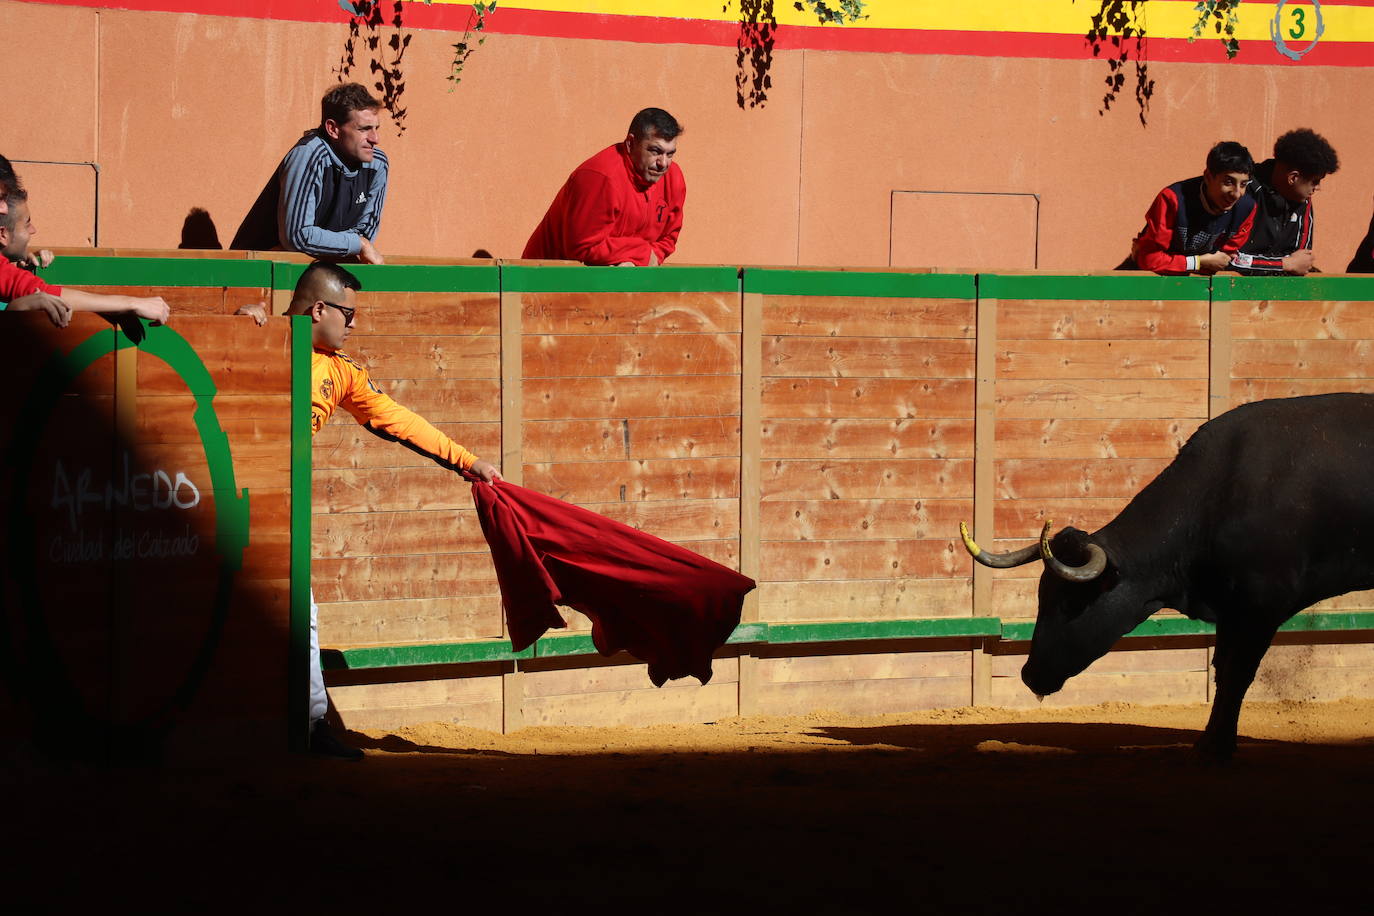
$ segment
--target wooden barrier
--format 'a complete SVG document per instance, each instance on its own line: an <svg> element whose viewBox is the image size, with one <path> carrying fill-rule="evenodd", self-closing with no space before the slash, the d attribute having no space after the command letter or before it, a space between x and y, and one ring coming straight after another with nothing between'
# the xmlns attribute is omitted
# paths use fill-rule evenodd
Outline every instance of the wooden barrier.
<svg viewBox="0 0 1374 916"><path fill-rule="evenodd" d="M288 323L260 329L248 321L186 317L165 328L131 321L118 330L97 316L77 314L68 329L55 329L41 314L4 315L7 356L17 385L2 434L6 569L0 662L11 689L3 700L7 730L49 747L99 759L122 760L241 746L283 747L293 723L300 741L304 720L288 720L288 646L294 647L302 674L307 605L292 608L291 577L309 573L293 567L292 466L309 458L293 450L292 403L294 376L308 366L308 348L295 347Z"/></svg>
<svg viewBox="0 0 1374 916"><path fill-rule="evenodd" d="M505 640L498 593L465 483L421 457L370 434L342 414L314 438L313 488L312 541L293 541L297 570L311 559L334 702L356 728L447 718L494 730L541 723L702 721L740 713L796 713L824 707L862 713L982 702L1018 706L1030 700L1016 676L1027 647L1037 568L995 571L972 565L957 542L958 521L970 518L981 542L1019 547L1047 520L1093 529L1110 519L1205 419L1247 399L1331 390L1374 390L1364 358L1374 339L1374 280L1349 277L1260 280L1113 276L988 275L713 268L624 269L485 263L354 268L364 283L357 329L348 346L383 388L519 482L642 528L740 569L761 583L710 684L652 689L641 664L595 656L583 617L568 610L570 627L515 655ZM272 298L280 312L303 266L299 261L140 259L136 263L69 259L58 280L113 291L162 290L176 310L231 312L242 298ZM1290 625L1260 678L1268 695L1361 693L1374 682L1374 595L1361 593L1329 601ZM1176 615L1159 614L1051 702L1202 700L1208 696L1209 629ZM235 384L262 393L281 383L271 367L286 351L239 360L254 340L250 321L202 318L234 329L198 342L206 362L234 364ZM242 415L254 433L234 455L257 458L275 433L252 409ZM168 378L145 374L140 361L139 385L171 385ZM141 436L163 425L149 412Z"/></svg>

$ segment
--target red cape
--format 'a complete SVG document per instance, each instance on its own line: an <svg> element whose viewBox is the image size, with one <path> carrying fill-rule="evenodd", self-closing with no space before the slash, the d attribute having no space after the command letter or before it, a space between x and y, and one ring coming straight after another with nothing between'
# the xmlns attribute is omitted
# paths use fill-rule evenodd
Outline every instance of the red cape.
<svg viewBox="0 0 1374 916"><path fill-rule="evenodd" d="M712 675L711 658L739 623L743 598L755 585L755 581L688 550L592 512L512 483L473 483L474 498L482 529L492 552L513 650L523 650L550 629L567 626L555 605L572 607L592 619L592 642L604 656L623 649L648 664L649 679L658 687L668 679L693 675L705 685Z"/></svg>

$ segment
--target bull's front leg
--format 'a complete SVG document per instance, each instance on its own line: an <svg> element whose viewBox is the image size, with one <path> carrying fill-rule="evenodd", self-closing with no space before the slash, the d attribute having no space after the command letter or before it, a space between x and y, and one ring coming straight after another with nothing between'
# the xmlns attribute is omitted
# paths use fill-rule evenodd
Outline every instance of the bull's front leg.
<svg viewBox="0 0 1374 916"><path fill-rule="evenodd" d="M1208 723L1194 749L1206 760L1225 763L1233 756L1236 745L1239 715L1245 695L1253 681L1259 665L1277 630L1277 624L1272 625L1250 618L1222 615L1217 627L1217 641L1213 664L1216 672L1216 690Z"/></svg>

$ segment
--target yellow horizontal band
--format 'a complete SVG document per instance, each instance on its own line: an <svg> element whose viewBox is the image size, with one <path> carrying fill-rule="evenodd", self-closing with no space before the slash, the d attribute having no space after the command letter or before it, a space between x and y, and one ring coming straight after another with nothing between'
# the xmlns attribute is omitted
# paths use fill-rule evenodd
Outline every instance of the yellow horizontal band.
<svg viewBox="0 0 1374 916"><path fill-rule="evenodd" d="M867 17L843 28L974 31L1084 35L1098 6L1093 0L976 0L958 4L945 0L868 0L865 9ZM723 0L658 0L652 4L636 0L519 0L498 3L497 15L506 8L535 11L723 21L737 21L738 2ZM1143 6L1141 21L1148 36L1159 38L1189 38L1198 15L1193 0L1154 0ZM1322 3L1323 41L1374 41L1374 7L1348 6ZM1240 6L1236 37L1242 41L1269 41L1278 4L1247 1ZM1310 43L1316 32L1316 17L1312 2L1286 2L1281 17L1286 42L1300 46ZM780 25L821 27L811 10L796 11L792 0L776 0L775 14ZM434 4L471 5L471 0L433 0ZM1209 27L1201 37L1214 40L1218 34Z"/></svg>

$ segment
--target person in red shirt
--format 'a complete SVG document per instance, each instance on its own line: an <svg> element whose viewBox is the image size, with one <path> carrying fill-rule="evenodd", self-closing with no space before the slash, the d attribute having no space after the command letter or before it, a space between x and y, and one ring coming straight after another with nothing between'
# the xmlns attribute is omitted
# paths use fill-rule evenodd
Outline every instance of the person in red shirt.
<svg viewBox="0 0 1374 916"><path fill-rule="evenodd" d="M1162 275L1213 274L1230 266L1232 259L1246 242L1253 226L1256 204L1245 192L1254 170L1253 158L1245 147L1233 141L1221 141L1209 151L1203 175L1174 183L1159 192L1147 212L1145 225L1132 243L1131 256L1117 268L1150 270Z"/></svg>
<svg viewBox="0 0 1374 916"><path fill-rule="evenodd" d="M589 265L660 265L674 252L682 225L686 188L682 171L673 160L683 128L671 114L659 108L646 108L635 115L624 141L609 147L582 163L568 178L525 246L522 258L577 260Z"/></svg>
<svg viewBox="0 0 1374 916"><path fill-rule="evenodd" d="M43 309L59 327L66 325L70 311L89 311L111 314L130 313L152 321L167 322L170 308L161 297L139 297L93 293L69 287L63 288L50 285L15 264L32 260L29 248L30 239L37 233L30 215L28 194L16 179L4 181L0 192L3 196L4 208L0 216L0 256L4 257L0 269L0 302L10 302L9 307L16 310Z"/></svg>

